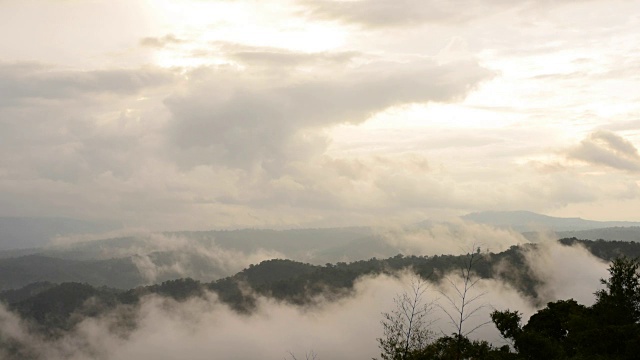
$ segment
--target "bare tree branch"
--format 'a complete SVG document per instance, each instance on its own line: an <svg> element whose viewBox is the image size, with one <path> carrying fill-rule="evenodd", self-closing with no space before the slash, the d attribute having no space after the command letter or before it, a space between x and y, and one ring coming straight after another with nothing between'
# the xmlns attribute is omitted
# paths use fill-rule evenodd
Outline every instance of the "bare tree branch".
<svg viewBox="0 0 640 360"><path fill-rule="evenodd" d="M461 343L463 339L486 324L490 323L490 321L485 322L475 326L470 329L466 329L466 324L469 319L473 317L481 310L487 307L487 304L475 305L477 301L486 295L486 292L475 293L475 288L481 279L474 274L474 269L483 258L481 251L481 247L474 243L469 251L466 251L466 257L462 258L457 272L461 278L457 281L450 277L444 277L450 289L456 296L449 295L442 289L438 292L447 300L445 305L438 303L437 306L445 313L455 330L457 353L457 359L461 358Z"/></svg>
<svg viewBox="0 0 640 360"><path fill-rule="evenodd" d="M312 350L309 352L305 353L305 359L308 360L317 360L318 358L316 353ZM290 351L288 351L289 357L290 355L290 360L297 360L298 360L294 353ZM284 359L287 360L289 360L286 356Z"/></svg>
<svg viewBox="0 0 640 360"><path fill-rule="evenodd" d="M411 278L410 290L396 296L394 300L396 308L388 313L383 313L383 319L381 322L383 326L383 337L378 339L379 346L381 350L381 358L385 360L402 360L407 358L408 354L416 350L424 348L432 339L433 333L430 329L433 322L430 316L434 306L434 301L428 302L424 299L428 286L422 278Z"/></svg>

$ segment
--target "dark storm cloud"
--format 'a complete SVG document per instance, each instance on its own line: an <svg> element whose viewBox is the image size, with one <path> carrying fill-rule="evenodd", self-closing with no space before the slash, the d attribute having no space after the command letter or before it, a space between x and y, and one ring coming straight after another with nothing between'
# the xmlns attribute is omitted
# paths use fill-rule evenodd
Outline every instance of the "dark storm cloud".
<svg viewBox="0 0 640 360"><path fill-rule="evenodd" d="M569 150L568 157L597 165L604 165L613 168L630 171L640 171L640 156L637 149L632 143L615 133L603 130L599 130L592 133L577 146Z"/></svg>
<svg viewBox="0 0 640 360"><path fill-rule="evenodd" d="M312 78L294 76L277 79L244 78L242 74L226 70L201 70L189 76L193 79L191 90L186 94L169 98L165 101L173 116L171 133L173 141L178 148L189 153L193 166L201 163L222 162L235 167L243 167L263 161L277 161L291 153L291 145L301 139L296 137L299 131L312 128L320 128L341 123L360 123L376 112L392 106L409 103L446 102L460 100L472 89L493 74L474 62L461 62L453 64L441 65L424 59L422 62L371 64L354 69L337 67Z"/></svg>

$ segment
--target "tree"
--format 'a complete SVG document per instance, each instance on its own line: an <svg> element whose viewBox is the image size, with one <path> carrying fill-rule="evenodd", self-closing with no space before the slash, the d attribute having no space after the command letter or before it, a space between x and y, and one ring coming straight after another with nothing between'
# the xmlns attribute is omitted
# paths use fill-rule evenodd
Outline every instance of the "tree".
<svg viewBox="0 0 640 360"><path fill-rule="evenodd" d="M510 353L508 346L496 348L486 341L472 340L465 337L460 339L450 336L446 336L438 339L422 350L414 354L411 360L451 360L459 358L468 359L497 360L510 360L515 358L514 354Z"/></svg>
<svg viewBox="0 0 640 360"><path fill-rule="evenodd" d="M609 279L601 279L600 281L606 288L595 292L596 298L596 308L602 308L607 310L607 317L619 324L631 324L640 322L640 263L638 259L632 259L624 257L620 257L613 260L608 270L610 275Z"/></svg>
<svg viewBox="0 0 640 360"><path fill-rule="evenodd" d="M484 292L476 293L474 289L481 278L474 275L474 269L483 258L480 247L474 244L471 250L467 253L459 267L459 281L450 277L444 277L454 292L453 296L444 291L440 291L440 293L446 301L446 305L438 305L446 315L450 323L454 328L453 339L455 339L457 352L456 359L460 359L463 352L463 346L469 335L481 327L492 321L485 321L471 328L467 328L465 324L480 311L488 305L477 303L486 293Z"/></svg>
<svg viewBox="0 0 640 360"><path fill-rule="evenodd" d="M383 320L381 321L383 328L383 338L377 338L381 352L381 358L385 360L406 360L411 358L411 354L425 348L432 339L433 333L429 328L433 321L429 317L433 309L433 302L428 302L424 299L425 293L428 288L427 283L420 278L414 277L411 281L411 289L400 294L394 298L395 309L387 313L383 313Z"/></svg>
<svg viewBox="0 0 640 360"><path fill-rule="evenodd" d="M503 337L511 340L517 352L517 357L521 359L637 359L640 352L640 273L640 263L637 259L619 258L613 261L609 268L610 278L600 280L606 287L596 292L596 303L590 307L586 307L571 299L551 302L532 316L526 325L520 326L521 316L517 311L494 311L491 316L493 321Z"/></svg>
<svg viewBox="0 0 640 360"><path fill-rule="evenodd" d="M522 332L521 324L522 314L518 311L512 311L508 310L502 311L494 310L491 315L491 319L499 331L503 339L507 340L514 344L514 339L519 336Z"/></svg>
<svg viewBox="0 0 640 360"><path fill-rule="evenodd" d="M594 327L586 337L584 348L593 353L604 353L611 358L626 359L636 359L640 349L640 262L637 258L633 259L623 257L613 260L609 268L610 279L600 279L605 288L596 292L596 303L591 307Z"/></svg>
<svg viewBox="0 0 640 360"><path fill-rule="evenodd" d="M513 340L514 346L523 359L547 359L570 358L576 356L582 346L579 341L582 332L589 328L588 309L584 306L579 304L573 299L550 302L546 306L531 317L526 325L520 328L520 316L519 312L506 311L502 312L496 311L492 313L492 319L503 336Z"/></svg>

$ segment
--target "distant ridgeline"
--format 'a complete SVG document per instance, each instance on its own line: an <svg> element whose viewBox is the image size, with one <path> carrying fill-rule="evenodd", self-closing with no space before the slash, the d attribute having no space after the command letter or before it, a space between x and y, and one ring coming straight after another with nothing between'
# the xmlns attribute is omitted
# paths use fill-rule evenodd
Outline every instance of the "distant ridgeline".
<svg viewBox="0 0 640 360"><path fill-rule="evenodd" d="M327 300L346 296L354 292L354 283L362 276L382 274L395 274L404 269L411 269L428 281L437 281L450 270L458 268L460 261L464 261L464 255L418 256L407 256L397 255L390 258L331 264L320 266L287 260L269 260L251 266L232 276L208 283L204 283L188 278L168 281L155 285L138 287L127 290L93 286L86 283L75 282L56 284L49 282L37 282L21 288L0 292L0 300L11 310L32 322L34 329L52 336L73 328L84 317L98 316L120 305L136 308L143 296L151 294L172 298L178 301L205 295L208 291L216 293L219 299L238 312L250 313L255 307L258 295L297 305L311 304L320 296ZM494 278L508 283L537 306L543 305L544 299L540 299L536 291L536 286L544 283L544 279L535 278L525 259L526 251L536 251L537 244L527 244L519 247L515 246L501 253L483 253L484 260L474 270L481 278ZM640 243L612 241L590 241L571 238L558 241L565 246L580 244L596 256L607 261L622 256L634 258L640 256ZM17 273L6 271L6 265L0 271L3 283L10 282L11 276L21 276ZM509 271L504 271L504 264L509 264ZM37 267L37 259L33 259L32 265ZM115 266L109 269L114 271L119 267ZM112 271L112 276L120 276Z"/></svg>

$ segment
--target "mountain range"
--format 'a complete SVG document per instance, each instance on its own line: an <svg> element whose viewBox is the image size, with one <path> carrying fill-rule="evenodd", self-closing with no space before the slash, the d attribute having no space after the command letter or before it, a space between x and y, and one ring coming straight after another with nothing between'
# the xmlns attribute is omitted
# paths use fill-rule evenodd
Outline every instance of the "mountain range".
<svg viewBox="0 0 640 360"><path fill-rule="evenodd" d="M507 236L520 243L524 241L537 242L547 239L574 238L589 240L615 240L640 242L640 222L604 222L572 218L557 218L524 211L512 212L491 212L473 213L462 217L462 221L441 223L425 222L398 230L396 234L369 227L277 230L257 229L152 233L44 246L44 239L62 231L94 231L100 228L87 223L70 221L65 219L16 219L14 224L8 217L0 220L0 244L17 244L31 236L35 238L24 243L24 248L0 249L0 291L19 288L32 283L46 281L56 283L72 281L123 289L187 277L202 281L213 281L236 273L249 265L272 259L289 259L317 265L390 257L398 254L411 255L436 255L445 253L444 249L429 251L396 241L394 235L421 240L425 236L431 236L431 241L450 241L442 236L443 231L457 237L469 236L464 229L474 223L507 230ZM32 225L31 230L20 233L19 228L28 229ZM524 236L517 239L519 231Z"/></svg>

